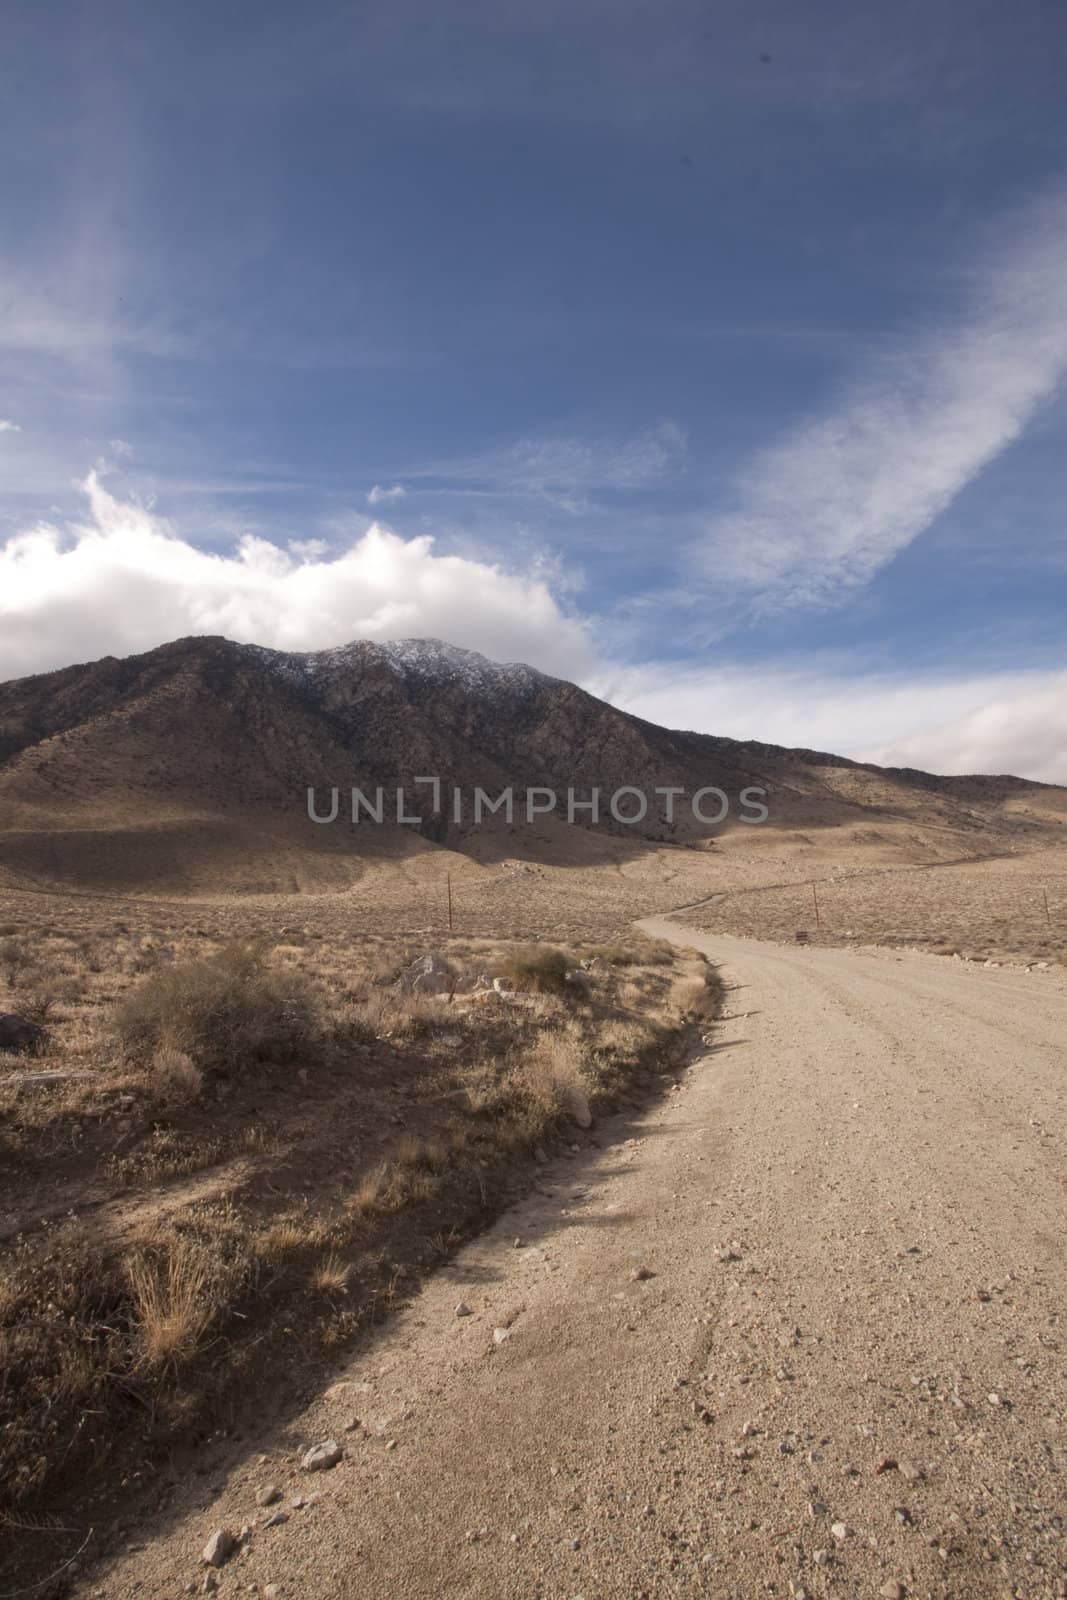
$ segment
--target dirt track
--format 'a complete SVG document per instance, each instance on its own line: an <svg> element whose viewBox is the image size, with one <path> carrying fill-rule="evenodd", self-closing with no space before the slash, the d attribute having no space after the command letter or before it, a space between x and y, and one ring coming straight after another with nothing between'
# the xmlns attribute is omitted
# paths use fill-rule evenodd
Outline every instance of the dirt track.
<svg viewBox="0 0 1067 1600"><path fill-rule="evenodd" d="M279 1597L466 1597L580 1600L679 1594L879 1596L999 1597L1067 1595L1064 1306L1067 1199L1063 1167L1067 991L1061 973L987 971L932 957L779 947L699 934L656 920L647 931L701 947L722 964L731 993L712 1048L636 1128L604 1129L604 1150L547 1167L542 1190L459 1256L285 1436L269 1439L224 1481L195 1480L169 1525L78 1592L113 1597L175 1596L202 1579L198 1555L212 1529L257 1521L256 1488L279 1484L288 1522L259 1529L218 1577L222 1596L276 1585ZM345 1443L344 1463L314 1478L298 1471L298 1450L330 1436ZM322 1496L298 1511L291 1495Z"/></svg>

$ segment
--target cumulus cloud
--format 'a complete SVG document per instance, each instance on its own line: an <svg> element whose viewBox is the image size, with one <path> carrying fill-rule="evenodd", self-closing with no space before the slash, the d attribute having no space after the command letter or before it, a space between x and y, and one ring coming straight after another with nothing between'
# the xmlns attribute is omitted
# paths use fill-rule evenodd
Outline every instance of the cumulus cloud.
<svg viewBox="0 0 1067 1600"><path fill-rule="evenodd" d="M523 660L560 675L576 678L590 669L593 659L583 623L565 615L543 575L510 573L493 564L435 552L431 536L406 539L375 523L340 552L326 557L318 545L283 549L260 538L246 535L229 555L199 549L149 509L113 497L93 473L85 482L89 516L64 530L44 523L19 533L0 548L0 678L11 678L102 655L140 652L184 634L216 634L284 649L318 649L360 638L384 640L408 636L440 636L503 660Z"/></svg>
<svg viewBox="0 0 1067 1600"><path fill-rule="evenodd" d="M1037 409L1054 394L1067 371L1067 277L1061 268L1067 247L1067 198L1061 193L1009 221L1013 245L986 256L964 285L963 312L954 327L903 342L826 413L809 419L756 457L737 480L734 507L711 522L702 556L708 574L759 593L770 605L817 605L838 601L863 584L927 528L975 476L1018 438Z"/></svg>
<svg viewBox="0 0 1067 1600"><path fill-rule="evenodd" d="M1008 773L1067 785L1067 671L1006 672L945 677L864 673L845 660L813 670L782 664L702 670L662 664L594 674L588 684L595 692L643 718L673 727L832 752L884 765L910 766L941 773Z"/></svg>
<svg viewBox="0 0 1067 1600"><path fill-rule="evenodd" d="M20 425L10 420L0 419L0 433L9 432L21 432L22 430Z"/></svg>
<svg viewBox="0 0 1067 1600"><path fill-rule="evenodd" d="M406 493L405 487L398 485L387 487L375 484L367 495L367 503L372 506L398 500L404 497Z"/></svg>

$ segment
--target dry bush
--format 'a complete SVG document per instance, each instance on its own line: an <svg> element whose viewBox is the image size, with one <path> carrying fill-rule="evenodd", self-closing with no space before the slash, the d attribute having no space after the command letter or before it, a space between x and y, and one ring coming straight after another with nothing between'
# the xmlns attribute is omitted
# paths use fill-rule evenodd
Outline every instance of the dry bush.
<svg viewBox="0 0 1067 1600"><path fill-rule="evenodd" d="M670 1005L678 1013L684 1016L700 1013L706 998L707 988L705 977L699 974L679 976L672 985L670 995Z"/></svg>
<svg viewBox="0 0 1067 1600"><path fill-rule="evenodd" d="M177 1238L157 1252L139 1251L130 1258L126 1265L135 1322L135 1335L140 1362L151 1368L176 1367L191 1358L198 1348L217 1310L217 1277L205 1248L189 1239Z"/></svg>
<svg viewBox="0 0 1067 1600"><path fill-rule="evenodd" d="M27 968L35 965L34 958L28 946L23 939L11 936L0 940L0 971L10 986L15 987L19 984Z"/></svg>
<svg viewBox="0 0 1067 1600"><path fill-rule="evenodd" d="M162 1099L171 1104L185 1104L198 1100L203 1088L203 1074L188 1054L168 1042L159 1046L154 1052L149 1071L149 1080L152 1091Z"/></svg>
<svg viewBox="0 0 1067 1600"><path fill-rule="evenodd" d="M571 992L572 985L567 976L573 964L564 952L553 948L533 947L517 953L504 963L500 974L517 990L562 995Z"/></svg>
<svg viewBox="0 0 1067 1600"><path fill-rule="evenodd" d="M261 1062L286 1061L322 1045L323 1029L318 1002L309 984L299 974L272 970L259 949L248 944L233 944L208 957L159 968L120 1002L114 1014L114 1028L129 1059L146 1065L160 1047L180 1048L205 1072L239 1072Z"/></svg>
<svg viewBox="0 0 1067 1600"><path fill-rule="evenodd" d="M581 1040L571 1032L549 1034L540 1039L523 1064L521 1078L523 1086L541 1112L550 1120L566 1115L583 1124L589 1120L588 1082L583 1066L584 1052Z"/></svg>

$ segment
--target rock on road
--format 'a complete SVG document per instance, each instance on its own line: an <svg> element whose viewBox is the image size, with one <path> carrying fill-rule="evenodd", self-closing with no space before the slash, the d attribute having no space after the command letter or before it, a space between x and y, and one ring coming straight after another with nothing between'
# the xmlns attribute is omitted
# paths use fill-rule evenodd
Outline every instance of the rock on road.
<svg viewBox="0 0 1067 1600"><path fill-rule="evenodd" d="M443 1269L303 1417L267 1440L211 1494L201 1482L145 1545L93 1577L84 1594L175 1597L204 1582L198 1556L214 1529L255 1525L239 1553L217 1572L219 1592L275 1596L588 1600L662 1595L787 1596L1053 1597L1067 1594L1065 1435L1065 1061L1067 993L1061 974L978 970L932 956L785 947L700 934L664 920L645 922L647 932L702 949L721 965L730 992L714 1041L662 1103L628 1125L605 1126L605 1148L549 1165L537 1191ZM344 1442L341 1464L312 1478L299 1470L303 1450L328 1438ZM289 1520L267 1527L255 1499L262 1484L280 1485Z"/></svg>

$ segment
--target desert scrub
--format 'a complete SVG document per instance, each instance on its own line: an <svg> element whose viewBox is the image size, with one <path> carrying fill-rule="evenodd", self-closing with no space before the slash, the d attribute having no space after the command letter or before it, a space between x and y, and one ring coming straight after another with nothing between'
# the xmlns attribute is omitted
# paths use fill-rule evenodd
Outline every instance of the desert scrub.
<svg viewBox="0 0 1067 1600"><path fill-rule="evenodd" d="M516 989L529 992L561 995L571 992L573 985L568 976L573 964L563 951L553 948L534 948L518 952L503 964L500 975Z"/></svg>
<svg viewBox="0 0 1067 1600"><path fill-rule="evenodd" d="M260 1063L287 1061L323 1044L324 1031L318 1001L309 983L297 971L271 969L258 946L234 943L209 956L158 968L118 1003L114 1015L114 1028L126 1056L137 1065L148 1066L160 1050L182 1051L202 1073L234 1074Z"/></svg>
<svg viewBox="0 0 1067 1600"><path fill-rule="evenodd" d="M576 1033L566 1031L557 1033L549 1033L539 1039L523 1065L520 1082L539 1112L550 1123L562 1117L569 1117L580 1126L587 1127L591 1119L588 1095L591 1086L584 1066L585 1050L581 1039Z"/></svg>

